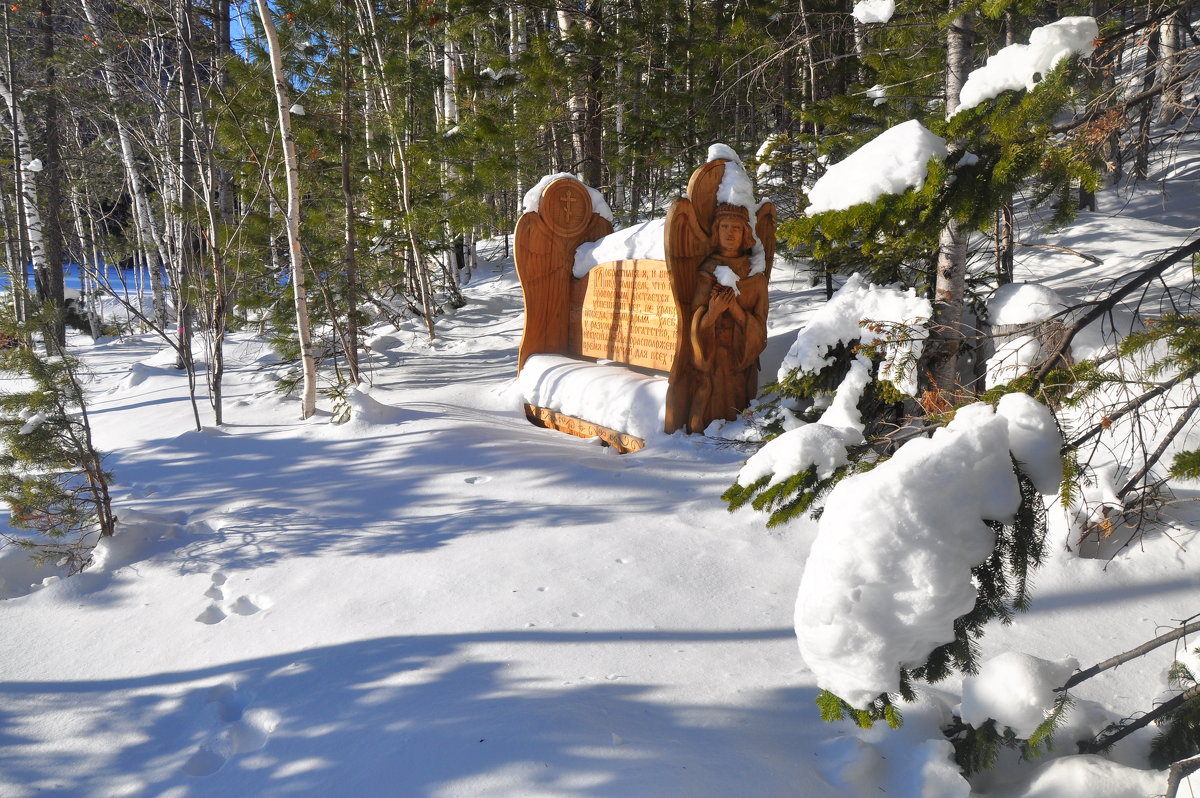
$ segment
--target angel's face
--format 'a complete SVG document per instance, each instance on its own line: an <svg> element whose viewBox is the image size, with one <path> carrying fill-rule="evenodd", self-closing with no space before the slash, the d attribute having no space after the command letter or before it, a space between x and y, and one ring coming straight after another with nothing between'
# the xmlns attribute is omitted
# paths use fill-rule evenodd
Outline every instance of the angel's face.
<svg viewBox="0 0 1200 798"><path fill-rule="evenodd" d="M717 222L717 240L722 254L735 254L740 251L743 237L743 226L737 219L723 218Z"/></svg>

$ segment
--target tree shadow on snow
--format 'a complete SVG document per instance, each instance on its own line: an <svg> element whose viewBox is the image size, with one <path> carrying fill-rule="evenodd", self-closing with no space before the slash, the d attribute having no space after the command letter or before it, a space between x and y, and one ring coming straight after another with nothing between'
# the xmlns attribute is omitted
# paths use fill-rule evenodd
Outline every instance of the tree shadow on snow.
<svg viewBox="0 0 1200 798"><path fill-rule="evenodd" d="M812 750L829 733L813 722L815 689L765 690L757 697L739 695L737 705L663 702L654 685L633 683L602 670L611 647L629 644L651 648L658 657L687 656L699 646L789 637L790 629L768 629L730 632L507 632L377 638L186 671L117 679L0 683L5 746L0 751L0 782L35 787L44 795L276 796L281 795L423 795L692 796L835 794L815 776ZM520 644L594 646L593 674L564 673L552 681L528 681L505 665L503 649L488 653L486 646ZM38 736L23 725L49 712L86 707L79 725L43 733L60 734L60 744L24 748Z"/></svg>
<svg viewBox="0 0 1200 798"><path fill-rule="evenodd" d="M255 567L285 558L326 554L367 555L432 551L459 537L520 529L526 532L611 523L625 518L639 524L646 514L693 501L717 507L731 472L715 466L689 470L637 454L619 456L586 441L534 427L516 413L489 415L448 406L422 406L404 410L400 423L378 425L353 438L340 438L336 427L311 428L299 436L268 428L188 433L125 457L114 455L110 464L128 494L119 497L118 506L155 514L192 508L188 530L176 545L191 570ZM737 453L715 452L717 461L741 460ZM589 490L605 498L601 507L586 500Z"/></svg>

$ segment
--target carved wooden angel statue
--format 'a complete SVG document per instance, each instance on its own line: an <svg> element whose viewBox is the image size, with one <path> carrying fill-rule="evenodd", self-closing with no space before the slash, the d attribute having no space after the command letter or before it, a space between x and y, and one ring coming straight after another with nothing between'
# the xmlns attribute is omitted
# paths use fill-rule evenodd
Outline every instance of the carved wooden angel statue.
<svg viewBox="0 0 1200 798"><path fill-rule="evenodd" d="M691 305L692 315L689 336L692 362L697 374L689 415L689 429L702 430L712 419L723 418L731 420L758 394L759 359L767 341L768 276L764 269L752 274L750 254L755 244L747 209L739 205L721 204L716 209L711 233L712 252L698 269Z"/></svg>

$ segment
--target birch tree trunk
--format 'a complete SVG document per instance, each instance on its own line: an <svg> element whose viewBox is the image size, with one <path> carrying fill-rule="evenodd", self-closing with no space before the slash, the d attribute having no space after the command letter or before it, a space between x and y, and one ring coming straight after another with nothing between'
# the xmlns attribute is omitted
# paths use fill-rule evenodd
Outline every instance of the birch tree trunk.
<svg viewBox="0 0 1200 798"><path fill-rule="evenodd" d="M956 220L950 218L941 232L936 266L934 310L934 347L928 370L929 388L938 395L937 405L952 404L961 391L959 376L959 356L965 336L964 322L967 246L970 231L963 229ZM948 113L960 104L960 94L970 68L971 54L970 46L973 28L973 12L958 15L950 25L947 36L947 60L945 82L945 100ZM951 142L951 151L959 146Z"/></svg>
<svg viewBox="0 0 1200 798"><path fill-rule="evenodd" d="M305 289L305 277L300 232L300 193L298 159L291 124L291 106L277 32L266 0L255 0L257 10L262 22L269 49L286 170L287 206L285 213L297 327L303 372L303 385L301 418L306 419L314 415L316 404L316 372Z"/></svg>
<svg viewBox="0 0 1200 798"><path fill-rule="evenodd" d="M132 213L138 248L150 271L153 317L160 329L167 329L167 311L160 271L157 263L166 263L166 249L149 201L143 178L135 155L128 123L122 113L115 112L111 116L117 131L122 166L133 202ZM89 32L101 56L101 74L107 94L115 109L119 107L120 100L111 53L95 15L94 5L87 0L80 0Z"/></svg>

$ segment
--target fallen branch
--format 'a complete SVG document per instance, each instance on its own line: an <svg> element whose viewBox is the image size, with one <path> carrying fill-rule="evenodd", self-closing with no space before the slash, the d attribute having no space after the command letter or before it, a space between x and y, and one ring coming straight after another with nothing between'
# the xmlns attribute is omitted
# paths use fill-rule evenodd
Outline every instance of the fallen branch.
<svg viewBox="0 0 1200 798"><path fill-rule="evenodd" d="M1176 640L1189 634L1200 632L1200 621L1192 621L1149 641L1126 652L1114 656L1075 674L1061 687L1055 688L1055 692L1064 692L1102 672L1116 667L1141 656L1169 642Z"/></svg>
<svg viewBox="0 0 1200 798"><path fill-rule="evenodd" d="M1068 352L1073 338L1088 325L1105 314L1110 312L1124 299L1138 289L1158 278L1170 268L1182 261L1200 253L1200 237L1190 243L1180 247L1150 266L1135 274L1129 282L1114 291L1105 299L1083 304L1082 306L1092 305L1090 309L1085 312L1066 329L1061 341L1035 374L1033 384L1027 392L1032 395L1039 389L1050 372L1061 362L1061 358Z"/></svg>
<svg viewBox="0 0 1200 798"><path fill-rule="evenodd" d="M1190 759L1182 760L1173 764L1170 769L1169 773L1165 798L1176 798L1183 779L1200 769L1200 757L1195 757Z"/></svg>

